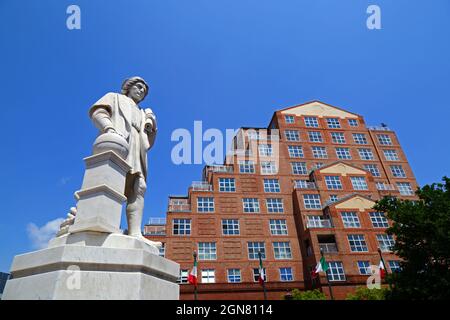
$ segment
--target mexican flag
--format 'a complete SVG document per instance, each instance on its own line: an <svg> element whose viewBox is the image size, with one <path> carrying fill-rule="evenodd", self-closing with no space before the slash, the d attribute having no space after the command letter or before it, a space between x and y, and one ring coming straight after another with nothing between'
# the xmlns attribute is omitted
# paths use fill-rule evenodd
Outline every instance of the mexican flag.
<svg viewBox="0 0 450 320"><path fill-rule="evenodd" d="M263 266L262 264L262 260L260 257L259 262L259 276L258 280L261 285L265 282L266 278L264 272Z"/></svg>
<svg viewBox="0 0 450 320"><path fill-rule="evenodd" d="M380 259L379 268L379 272L381 279L384 279L386 274L386 270L384 265L383 260Z"/></svg>
<svg viewBox="0 0 450 320"><path fill-rule="evenodd" d="M197 261L195 258L194 263L194 265L189 275L188 276L188 281L190 284L194 284L194 286L197 286Z"/></svg>
<svg viewBox="0 0 450 320"><path fill-rule="evenodd" d="M320 260L317 264L315 268L311 273L311 277L314 278L318 276L319 274L319 272L325 272L327 271L329 267L328 264L323 256L322 256Z"/></svg>

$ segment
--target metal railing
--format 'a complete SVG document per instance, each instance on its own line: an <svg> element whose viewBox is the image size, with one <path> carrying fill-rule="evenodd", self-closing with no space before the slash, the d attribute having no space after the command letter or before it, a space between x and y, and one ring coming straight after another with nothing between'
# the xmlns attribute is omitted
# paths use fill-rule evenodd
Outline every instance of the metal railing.
<svg viewBox="0 0 450 320"><path fill-rule="evenodd" d="M149 218L147 225L165 225L166 223L166 218Z"/></svg>
<svg viewBox="0 0 450 320"><path fill-rule="evenodd" d="M308 220L307 223L307 227L310 228L332 228L333 226L330 219L322 219L318 220Z"/></svg>
<svg viewBox="0 0 450 320"><path fill-rule="evenodd" d="M144 232L144 236L147 235L166 235L166 231L165 230L162 230L158 231L150 231Z"/></svg>
<svg viewBox="0 0 450 320"><path fill-rule="evenodd" d="M323 252L324 253L334 253L338 252L337 245L334 243L319 243L319 247Z"/></svg>
<svg viewBox="0 0 450 320"><path fill-rule="evenodd" d="M169 212L191 212L191 208L190 204L169 204L168 209Z"/></svg>
<svg viewBox="0 0 450 320"><path fill-rule="evenodd" d="M208 182L202 181L194 181L193 183L192 181L191 187L193 191L212 191L212 184L211 186Z"/></svg>
<svg viewBox="0 0 450 320"><path fill-rule="evenodd" d="M368 131L369 130L376 131L392 131L389 127L385 126L367 126Z"/></svg>
<svg viewBox="0 0 450 320"><path fill-rule="evenodd" d="M298 180L294 182L294 188L297 189L317 189L316 184L314 182Z"/></svg>
<svg viewBox="0 0 450 320"><path fill-rule="evenodd" d="M206 169L208 171L216 172L221 173L233 173L234 171L234 169L232 165L215 165L211 166L207 166Z"/></svg>

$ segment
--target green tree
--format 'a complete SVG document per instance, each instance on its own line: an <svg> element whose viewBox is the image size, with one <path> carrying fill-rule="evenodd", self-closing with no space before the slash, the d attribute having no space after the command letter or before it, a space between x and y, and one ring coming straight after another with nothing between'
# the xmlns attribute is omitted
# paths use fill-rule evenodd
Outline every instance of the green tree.
<svg viewBox="0 0 450 320"><path fill-rule="evenodd" d="M386 232L395 236L396 242L393 250L404 261L400 262L401 272L389 274L387 278L393 289L388 295L388 299L414 299L427 300L450 299L450 179L444 176L443 183L434 183L418 189L416 193L419 198L418 201L399 200L393 197L386 197L376 203L375 209L386 213L388 218L392 220L394 224Z"/></svg>
<svg viewBox="0 0 450 320"><path fill-rule="evenodd" d="M326 295L318 289L305 291L301 291L297 289L295 289L291 291L292 296L292 300L326 300Z"/></svg>
<svg viewBox="0 0 450 320"><path fill-rule="evenodd" d="M369 289L365 287L358 287L355 292L356 293L351 293L347 295L346 300L384 300L386 299L387 289L382 288L380 289Z"/></svg>

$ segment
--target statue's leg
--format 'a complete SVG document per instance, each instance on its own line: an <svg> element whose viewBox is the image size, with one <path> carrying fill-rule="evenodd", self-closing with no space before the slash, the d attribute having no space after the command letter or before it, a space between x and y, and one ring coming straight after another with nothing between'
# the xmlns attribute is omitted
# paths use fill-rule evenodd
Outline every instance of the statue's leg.
<svg viewBox="0 0 450 320"><path fill-rule="evenodd" d="M130 236L141 237L141 227L143 214L144 202L144 196L146 189L146 183L144 178L141 174L134 179L133 185L133 189L127 201L126 212L127 216L128 228L128 233Z"/></svg>

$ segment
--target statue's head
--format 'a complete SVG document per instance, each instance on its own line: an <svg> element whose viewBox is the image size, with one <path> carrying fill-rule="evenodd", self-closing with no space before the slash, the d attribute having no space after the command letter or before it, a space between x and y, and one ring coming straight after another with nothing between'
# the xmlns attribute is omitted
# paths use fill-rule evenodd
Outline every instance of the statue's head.
<svg viewBox="0 0 450 320"><path fill-rule="evenodd" d="M132 99L137 103L138 103L144 99L148 93L149 89L148 85L143 78L135 76L127 79L123 81L121 93L125 95Z"/></svg>

